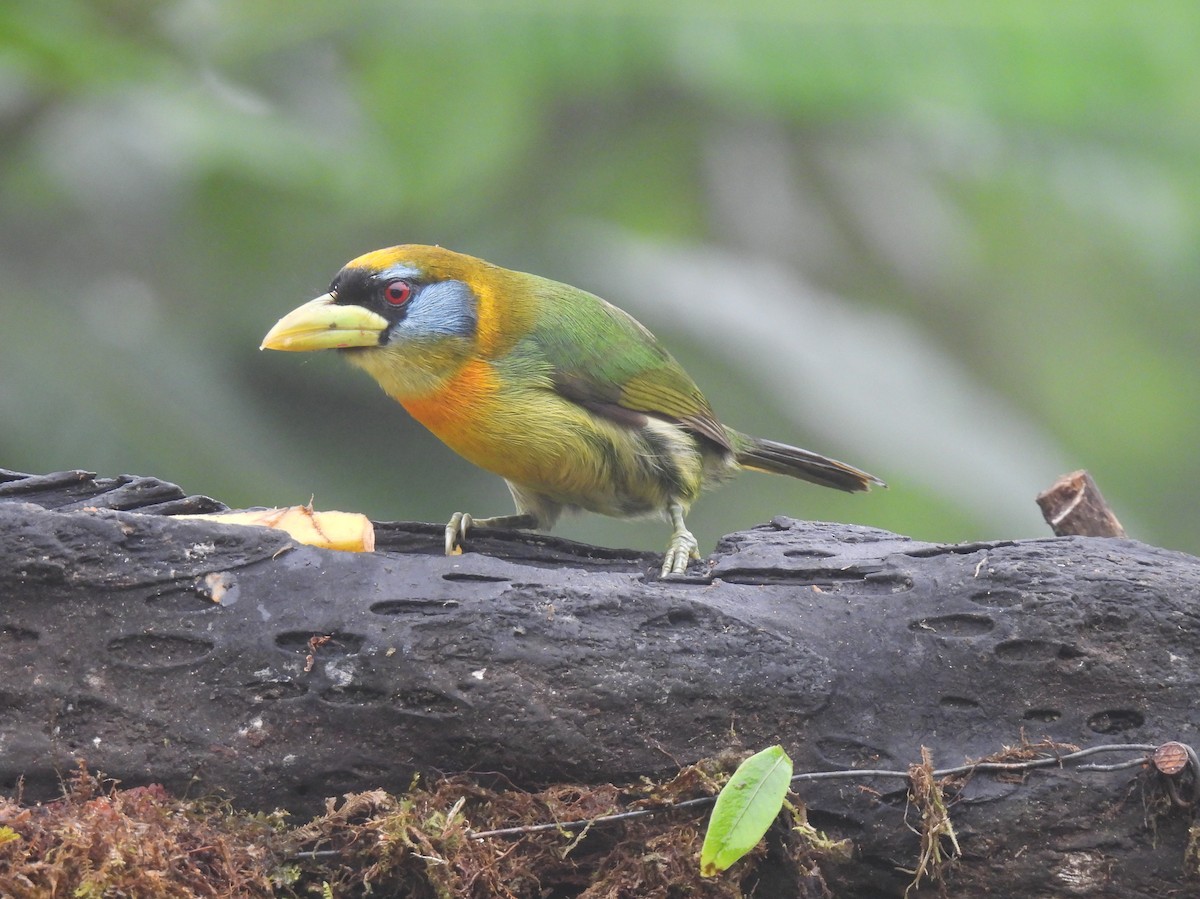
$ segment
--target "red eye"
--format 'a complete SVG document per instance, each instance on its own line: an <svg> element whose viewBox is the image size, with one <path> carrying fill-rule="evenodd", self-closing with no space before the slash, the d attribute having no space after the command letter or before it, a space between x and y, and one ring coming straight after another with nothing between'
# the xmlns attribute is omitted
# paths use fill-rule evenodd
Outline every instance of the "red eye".
<svg viewBox="0 0 1200 899"><path fill-rule="evenodd" d="M384 290L384 298L391 305L396 306L400 306L407 302L410 297L412 290L411 285L407 282L403 280L393 280L387 284Z"/></svg>

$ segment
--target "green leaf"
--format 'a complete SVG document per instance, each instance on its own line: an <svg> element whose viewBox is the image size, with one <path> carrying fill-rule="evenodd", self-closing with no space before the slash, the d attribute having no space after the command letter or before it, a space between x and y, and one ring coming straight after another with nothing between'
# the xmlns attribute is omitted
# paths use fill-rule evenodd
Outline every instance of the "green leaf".
<svg viewBox="0 0 1200 899"><path fill-rule="evenodd" d="M741 764L719 794L711 816L700 858L701 876L710 877L724 871L753 848L761 839L782 808L792 773L792 761L780 745L774 745L748 758Z"/></svg>

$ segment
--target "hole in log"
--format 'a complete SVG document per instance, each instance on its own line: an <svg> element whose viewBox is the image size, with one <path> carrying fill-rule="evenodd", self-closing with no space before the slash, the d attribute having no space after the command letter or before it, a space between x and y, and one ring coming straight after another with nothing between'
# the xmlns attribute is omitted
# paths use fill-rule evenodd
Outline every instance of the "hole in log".
<svg viewBox="0 0 1200 899"><path fill-rule="evenodd" d="M1107 710L1091 715L1087 722L1089 729L1100 734L1110 735L1132 730L1142 727L1145 720L1143 714L1135 710Z"/></svg>
<svg viewBox="0 0 1200 899"><path fill-rule="evenodd" d="M214 644L206 640L165 634L138 634L111 640L107 648L120 664L143 670L164 670L194 664L206 658L213 650Z"/></svg>
<svg viewBox="0 0 1200 899"><path fill-rule="evenodd" d="M976 592L970 595L969 600L978 604L1000 608L1009 608L1020 605L1022 601L1022 596L1018 591L1007 589L997 589Z"/></svg>
<svg viewBox="0 0 1200 899"><path fill-rule="evenodd" d="M358 653L365 642L365 637L355 634L333 631L308 630L284 632L276 636L275 642L278 647L288 652L316 652L319 656L340 655L349 655ZM320 644L314 647L309 643L315 639ZM328 636L328 641L321 642Z"/></svg>
<svg viewBox="0 0 1200 899"><path fill-rule="evenodd" d="M689 624L694 623L699 619L695 609L691 607L676 607L668 610L666 617L669 624L674 625Z"/></svg>
<svg viewBox="0 0 1200 899"><path fill-rule="evenodd" d="M1093 630L1105 632L1118 632L1127 630L1130 626L1133 616L1114 612L1087 615L1084 622L1085 627Z"/></svg>
<svg viewBox="0 0 1200 899"><path fill-rule="evenodd" d="M863 577L863 583L872 587L881 587L886 588L892 593L900 593L909 591L913 589L913 582L911 574L903 572L887 571L867 572Z"/></svg>
<svg viewBox="0 0 1200 899"><path fill-rule="evenodd" d="M1062 652L1067 648L1060 643L1038 640L1023 640L1019 639L1002 642L995 647L995 655L1003 661L1022 663L1051 661L1063 657Z"/></svg>
<svg viewBox="0 0 1200 899"><path fill-rule="evenodd" d="M253 700L257 702L269 702L290 699L304 695L309 690L306 685L293 681L281 680L279 681L260 681L248 683L242 686L253 692Z"/></svg>
<svg viewBox="0 0 1200 899"><path fill-rule="evenodd" d="M54 721L55 729L52 736L72 750L83 748L94 748L97 736L103 739L113 732L128 732L131 723L122 710L114 704L88 697L77 697L64 703L57 709Z"/></svg>
<svg viewBox="0 0 1200 899"><path fill-rule="evenodd" d="M469 582L492 583L508 583L509 579L504 577L472 573L464 572L450 572L441 576L444 580L452 582Z"/></svg>
<svg viewBox="0 0 1200 899"><path fill-rule="evenodd" d="M891 760L890 754L883 750L853 738L843 737L822 737L816 741L815 748L824 760L830 764L844 768L876 768Z"/></svg>
<svg viewBox="0 0 1200 899"><path fill-rule="evenodd" d="M695 608L690 606L676 606L667 610L667 612L646 621L639 630L643 632L650 630L656 630L695 624L701 618Z"/></svg>
<svg viewBox="0 0 1200 899"><path fill-rule="evenodd" d="M321 700L328 703L338 705L370 705L386 701L388 695L383 691L372 687L351 684L343 687L334 687L324 691L320 695Z"/></svg>
<svg viewBox="0 0 1200 899"><path fill-rule="evenodd" d="M359 781L363 780L382 781L388 777L393 776L393 770L386 765L365 762L353 765L352 772Z"/></svg>
<svg viewBox="0 0 1200 899"><path fill-rule="evenodd" d="M407 614L412 612L423 613L433 613L446 609L458 607L460 603L456 600L450 599L439 599L408 598L404 599L385 600L374 603L369 607L372 613L391 616Z"/></svg>
<svg viewBox="0 0 1200 899"><path fill-rule="evenodd" d="M15 625L5 624L0 626L0 645L12 643L30 643L38 641L41 638L38 632L22 627Z"/></svg>
<svg viewBox="0 0 1200 899"><path fill-rule="evenodd" d="M954 696L943 696L939 701L939 706L944 709L954 712L959 712L975 710L980 708L981 704L977 701L968 697Z"/></svg>
<svg viewBox="0 0 1200 899"><path fill-rule="evenodd" d="M396 704L403 708L429 712L454 710L458 708L457 702L453 698L431 690L415 689L413 690L403 691L395 697Z"/></svg>
<svg viewBox="0 0 1200 899"><path fill-rule="evenodd" d="M157 611L181 613L193 613L210 611L220 608L220 604L213 601L211 597L200 594L194 587L172 589L147 596L145 600L148 606Z"/></svg>
<svg viewBox="0 0 1200 899"><path fill-rule="evenodd" d="M914 631L935 635L953 637L968 637L977 636L991 631L994 627L994 620L984 615L956 614L938 617L919 619L910 623L909 628Z"/></svg>

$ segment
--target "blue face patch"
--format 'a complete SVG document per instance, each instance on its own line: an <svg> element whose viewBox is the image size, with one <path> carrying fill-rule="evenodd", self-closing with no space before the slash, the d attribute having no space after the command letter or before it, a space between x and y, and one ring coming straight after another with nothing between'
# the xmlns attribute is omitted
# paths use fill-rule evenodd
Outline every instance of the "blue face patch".
<svg viewBox="0 0 1200 899"><path fill-rule="evenodd" d="M421 273L419 269L403 264L396 264L374 275L375 278L382 281L389 281L395 279L402 279L412 281L417 280L421 277Z"/></svg>
<svg viewBox="0 0 1200 899"><path fill-rule="evenodd" d="M452 280L432 283L420 288L407 304L404 316L391 329L391 336L400 339L428 336L449 336L470 337L474 335L477 324L477 297L465 282ZM410 278L414 275L398 273L403 267L397 266L385 273L385 277Z"/></svg>

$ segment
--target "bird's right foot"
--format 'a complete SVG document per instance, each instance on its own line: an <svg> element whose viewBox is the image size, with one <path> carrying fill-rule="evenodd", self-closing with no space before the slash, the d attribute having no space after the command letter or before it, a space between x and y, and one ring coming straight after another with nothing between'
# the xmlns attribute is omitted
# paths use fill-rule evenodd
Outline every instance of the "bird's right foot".
<svg viewBox="0 0 1200 899"><path fill-rule="evenodd" d="M468 531L475 521L469 513L461 512L456 512L452 516L445 529L445 555L452 555L461 554L463 545Z"/></svg>
<svg viewBox="0 0 1200 899"><path fill-rule="evenodd" d="M536 516L526 513L492 517L483 519L476 519L467 512L455 512L445 528L445 555L456 555L461 554L468 530L475 526L517 529L534 529L540 525Z"/></svg>

